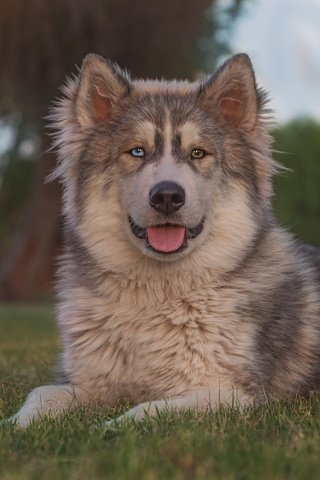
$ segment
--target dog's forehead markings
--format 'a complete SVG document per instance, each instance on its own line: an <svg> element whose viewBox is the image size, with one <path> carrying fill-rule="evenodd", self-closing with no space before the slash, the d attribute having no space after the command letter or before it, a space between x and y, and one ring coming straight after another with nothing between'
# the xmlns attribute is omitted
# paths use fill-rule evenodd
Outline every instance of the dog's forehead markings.
<svg viewBox="0 0 320 480"><path fill-rule="evenodd" d="M154 142L156 130L156 128L155 124L148 120L144 121L142 121L139 125L139 132L141 136L142 137L143 137L148 144L152 145Z"/></svg>
<svg viewBox="0 0 320 480"><path fill-rule="evenodd" d="M200 133L199 128L194 122L188 121L182 125L180 129L181 141L182 148L187 147L191 144L195 144L200 141L201 137Z"/></svg>
<svg viewBox="0 0 320 480"><path fill-rule="evenodd" d="M164 155L168 157L172 155L172 144L173 132L171 120L171 118L168 108L165 112L165 119L163 132L164 144Z"/></svg>

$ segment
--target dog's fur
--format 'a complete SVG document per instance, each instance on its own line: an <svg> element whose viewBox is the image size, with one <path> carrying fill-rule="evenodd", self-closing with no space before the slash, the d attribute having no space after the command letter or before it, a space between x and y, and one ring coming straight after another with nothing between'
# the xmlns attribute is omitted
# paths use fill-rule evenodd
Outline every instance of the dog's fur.
<svg viewBox="0 0 320 480"><path fill-rule="evenodd" d="M65 250L60 263L58 286L58 317L63 347L60 384L35 389L13 420L23 427L44 414L54 415L80 404L101 401L110 406L125 396L138 405L125 415L139 417L163 408L218 408L220 404L245 405L307 394L320 389L320 258L315 251L299 243L275 222L271 206L272 190L271 179L277 168L271 157L271 140L267 133L268 117L265 94L257 87L250 59L244 53L233 57L204 82L133 81L117 66L93 54L85 58L80 75L68 82L52 116L60 158L55 174L64 184ZM188 232L201 222L202 231L194 238L189 238L186 248L171 254L159 252L133 233L133 224L142 228L169 223L186 227ZM162 181L174 181L184 188L187 197L182 208L169 215L155 211L149 203L150 188ZM132 148L144 148L145 156L139 159L130 154ZM196 148L205 151L203 158L193 159L190 152Z"/></svg>

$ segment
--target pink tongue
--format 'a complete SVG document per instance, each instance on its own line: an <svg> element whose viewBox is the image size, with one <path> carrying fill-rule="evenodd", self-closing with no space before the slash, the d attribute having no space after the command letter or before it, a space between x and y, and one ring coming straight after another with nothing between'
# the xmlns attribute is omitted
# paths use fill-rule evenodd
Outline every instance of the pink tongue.
<svg viewBox="0 0 320 480"><path fill-rule="evenodd" d="M163 252L173 252L179 249L182 245L184 241L186 228L185 227L169 226L162 227L151 227L147 228L148 241L153 248L158 251Z"/></svg>

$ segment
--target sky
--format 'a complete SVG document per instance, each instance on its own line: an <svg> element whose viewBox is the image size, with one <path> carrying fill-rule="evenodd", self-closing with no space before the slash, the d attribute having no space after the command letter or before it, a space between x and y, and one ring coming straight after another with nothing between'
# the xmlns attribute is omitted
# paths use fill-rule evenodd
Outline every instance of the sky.
<svg viewBox="0 0 320 480"><path fill-rule="evenodd" d="M246 0L244 10L240 18L236 22L235 27L231 35L231 45L234 52L247 52L251 57L256 73L258 82L270 92L272 100L271 106L274 111L274 118L281 123L301 115L307 115L312 116L320 120L320 0Z"/></svg>

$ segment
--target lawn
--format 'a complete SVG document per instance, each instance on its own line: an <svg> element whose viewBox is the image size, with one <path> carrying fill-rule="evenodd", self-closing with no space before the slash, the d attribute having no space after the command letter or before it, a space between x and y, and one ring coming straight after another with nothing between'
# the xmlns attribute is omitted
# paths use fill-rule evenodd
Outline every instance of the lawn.
<svg viewBox="0 0 320 480"><path fill-rule="evenodd" d="M315 397L307 401L297 400L291 404L277 403L242 413L230 410L222 410L217 413L199 414L188 412L178 416L168 412L160 417L126 425L113 431L104 432L91 426L121 412L127 407L121 405L113 409L101 408L83 409L67 415L57 421L46 420L22 431L5 424L0 427L0 480L107 479L121 480L136 479L209 479L320 479L320 400ZM16 411L28 392L35 386L51 382L59 344L51 308L43 306L0 306L0 420Z"/></svg>

